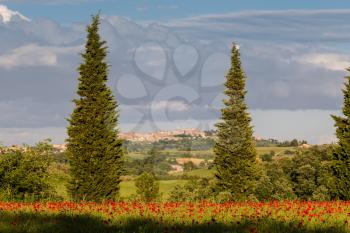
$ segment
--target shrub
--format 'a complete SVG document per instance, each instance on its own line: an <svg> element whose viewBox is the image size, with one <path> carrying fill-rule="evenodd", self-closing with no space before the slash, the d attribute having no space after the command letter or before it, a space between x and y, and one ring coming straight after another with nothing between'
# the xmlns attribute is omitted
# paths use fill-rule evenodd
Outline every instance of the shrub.
<svg viewBox="0 0 350 233"><path fill-rule="evenodd" d="M183 166L184 171L191 171L197 168L195 164L191 161L187 161L189 162L185 162Z"/></svg>
<svg viewBox="0 0 350 233"><path fill-rule="evenodd" d="M28 200L37 200L52 197L53 193L53 190L48 181L49 174L48 170L51 162L52 148L47 142L42 142L33 147L27 147L24 149L5 153L0 156L0 187L1 199L5 199L9 200L13 199Z"/></svg>
<svg viewBox="0 0 350 233"><path fill-rule="evenodd" d="M271 162L273 159L272 160L273 156L270 152L270 154L263 154L260 156L261 160L267 162Z"/></svg>
<svg viewBox="0 0 350 233"><path fill-rule="evenodd" d="M291 200L296 199L291 183L286 177L282 177L278 179L274 180L271 180L271 177L265 176L263 176L259 182L256 190L255 197L262 201L273 200Z"/></svg>
<svg viewBox="0 0 350 233"><path fill-rule="evenodd" d="M148 202L157 199L159 196L159 185L156 181L156 179L154 175L150 173L146 172L144 172L135 180L136 191L142 201Z"/></svg>
<svg viewBox="0 0 350 233"><path fill-rule="evenodd" d="M195 179L190 179L187 183L183 185L179 185L175 186L171 192L169 197L169 201L179 202L180 201L193 202L206 200L210 199L212 201L216 201L215 197L218 192L217 186L215 182L215 181L207 178L203 178L199 179Z"/></svg>

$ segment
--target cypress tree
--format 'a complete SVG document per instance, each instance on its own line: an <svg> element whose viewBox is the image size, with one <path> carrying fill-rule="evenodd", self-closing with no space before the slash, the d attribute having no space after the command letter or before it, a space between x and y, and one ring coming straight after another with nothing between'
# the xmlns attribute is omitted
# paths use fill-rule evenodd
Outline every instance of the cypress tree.
<svg viewBox="0 0 350 233"><path fill-rule="evenodd" d="M259 170L256 161L257 156L253 136L253 130L250 125L251 119L247 111L247 106L245 102L245 94L246 96L245 84L246 76L241 65L239 49L234 43L231 55L231 66L226 77L225 90L224 92L227 97L223 102L225 106L221 111L221 120L216 124L217 132L217 139L214 148L215 157L214 164L216 168L216 173L217 183L221 189L230 192L236 200L244 199L253 193L259 176Z"/></svg>
<svg viewBox="0 0 350 233"><path fill-rule="evenodd" d="M344 200L350 200L350 76L346 77L345 89L343 89L344 101L342 111L344 116L342 117L332 115L332 117L335 121L336 133L338 140L338 144L335 148L333 154L332 169L334 177L334 190L333 190L335 197ZM346 70L350 72L350 67Z"/></svg>
<svg viewBox="0 0 350 233"><path fill-rule="evenodd" d="M67 146L67 153L71 167L70 171L71 175L71 180L68 186L69 193L74 200L82 200L97 201L114 199L118 193L123 161L122 141L118 137L118 131L117 126L118 120L117 103L114 99L111 89L107 86L108 74L108 65L105 60L107 53L107 49L106 42L101 40L99 32L100 17L97 15L92 17L92 22L87 28L87 42L85 46L85 51L81 54L83 61L78 70L80 75L77 93L80 97L74 100L75 108L69 120Z"/></svg>

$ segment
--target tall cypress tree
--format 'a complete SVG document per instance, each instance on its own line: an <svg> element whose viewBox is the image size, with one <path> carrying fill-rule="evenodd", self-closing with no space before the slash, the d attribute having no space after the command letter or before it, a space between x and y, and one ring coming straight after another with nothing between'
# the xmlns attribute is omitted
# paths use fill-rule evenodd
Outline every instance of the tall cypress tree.
<svg viewBox="0 0 350 233"><path fill-rule="evenodd" d="M223 100L225 106L221 111L221 121L216 124L217 130L217 139L214 150L216 156L214 162L216 169L216 176L218 185L224 190L232 193L235 199L243 199L254 192L259 173L258 166L256 160L257 155L253 138L253 130L250 125L251 119L247 111L247 106L245 102L245 94L246 96L245 83L246 77L241 65L239 49L237 45L233 44L231 62L231 67L228 72L225 85L226 89L224 92L228 98Z"/></svg>
<svg viewBox="0 0 350 233"><path fill-rule="evenodd" d="M108 65L105 60L107 52L106 42L101 40L99 32L100 17L97 15L92 18L92 22L87 28L87 42L85 46L85 51L81 54L83 61L78 70L80 74L77 93L80 97L72 101L75 103L75 108L69 120L67 146L67 153L70 163L71 180L68 187L71 197L76 200L88 200L92 201L111 200L118 194L123 158L122 142L118 137L118 131L117 126L118 120L117 103L114 99L111 89L106 85L108 78Z"/></svg>
<svg viewBox="0 0 350 233"><path fill-rule="evenodd" d="M336 135L338 139L338 144L335 148L333 154L333 158L332 169L335 180L334 186L335 188L334 193L337 198L344 200L350 200L350 76L346 77L345 89L343 89L344 98L344 102L342 110L344 117L332 116L335 121L336 131ZM350 72L350 67L346 70Z"/></svg>

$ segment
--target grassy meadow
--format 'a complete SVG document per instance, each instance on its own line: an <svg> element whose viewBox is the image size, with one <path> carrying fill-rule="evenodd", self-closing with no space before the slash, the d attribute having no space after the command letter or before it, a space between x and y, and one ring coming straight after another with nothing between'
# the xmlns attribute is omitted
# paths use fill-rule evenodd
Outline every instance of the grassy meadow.
<svg viewBox="0 0 350 233"><path fill-rule="evenodd" d="M212 177L214 173L213 169L200 168L190 171L175 173L173 174L174 180L159 180L159 185L161 197L166 200L170 193L173 188L177 185L182 185L186 183L186 179L181 179L181 176L195 177L202 178L208 177ZM66 189L66 185L69 178L67 171L68 167L56 163L51 170L52 175L50 179L50 183L54 186L56 194L63 198L65 200L69 200L69 198ZM214 157L212 150L198 151L190 151L192 152L185 151L167 150L162 152L162 154L166 154L170 158L175 158L180 161L184 159L193 160L197 164L201 161L205 161L205 159L201 159L201 153L205 155L205 156L210 155L210 159L211 161ZM131 177L127 180L123 180L120 185L120 196L124 198L135 197L136 193L136 188L134 184L134 177ZM286 151L293 151L296 149L292 147L257 147L257 151L258 155L267 154L274 150L275 156L284 156ZM139 160L144 159L147 155L143 153L136 153L134 152L126 154L128 159ZM189 155L190 153L190 157L178 157L180 156Z"/></svg>
<svg viewBox="0 0 350 233"><path fill-rule="evenodd" d="M189 171L179 172L171 175L174 179L158 180L161 197L161 202L155 203L143 203L136 200L137 194L134 180L137 176L129 176L124 178L120 185L120 194L122 202L94 203L76 203L70 202L66 187L69 178L67 165L55 162L51 168L50 182L53 186L56 194L62 198L62 202L36 202L32 203L14 202L0 202L0 233L45 233L49 232L56 233L66 232L75 233L113 233L127 233L131 232L150 233L181 232L186 233L215 232L236 233L240 232L255 233L259 232L274 233L345 233L350 232L349 224L350 216L350 202L319 202L285 201L277 202L233 202L221 204L206 202L189 203L185 202L167 202L170 192L178 185L183 185L188 181L186 177L208 178L213 177L214 169L200 168ZM214 155L211 150L201 151L190 152L184 151L168 150L161 153L179 162L191 160L198 164L202 161L212 161ZM274 156L294 156L284 152L296 150L291 147L257 147L258 155L269 154L273 151ZM148 155L141 153L129 153L126 159L137 160L145 159Z"/></svg>
<svg viewBox="0 0 350 233"><path fill-rule="evenodd" d="M0 232L5 233L89 233L167 233L201 233L205 232L222 233L313 233L345 233L350 232L349 222L350 202L317 202L283 201L281 202L269 202L265 203L257 202L233 202L222 204L215 204L207 202L195 203L144 203L134 202L83 203L60 202L38 203L0 203Z"/></svg>

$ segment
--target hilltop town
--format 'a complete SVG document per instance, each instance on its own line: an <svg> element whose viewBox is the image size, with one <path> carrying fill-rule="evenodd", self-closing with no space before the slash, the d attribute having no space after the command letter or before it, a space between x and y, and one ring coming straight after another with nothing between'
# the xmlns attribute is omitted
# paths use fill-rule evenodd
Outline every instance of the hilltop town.
<svg viewBox="0 0 350 233"><path fill-rule="evenodd" d="M119 135L120 138L126 141L138 143L155 143L163 141L168 141L179 142L184 139L214 139L215 135L215 130L204 131L199 129L193 128L184 128L186 129L165 130L161 131L149 132L121 132ZM280 141L273 139L265 139L256 135L254 138L257 146L297 146L301 148L310 148L306 141L298 141L295 139L292 141ZM20 150L22 151L26 151L29 145L12 145L5 147L6 146L0 147L0 153L11 151L16 151ZM61 153L66 151L66 144L64 143L62 144L54 144L52 145L55 151Z"/></svg>
<svg viewBox="0 0 350 233"><path fill-rule="evenodd" d="M192 128L188 128L190 129L180 129L165 131L160 131L145 133L129 132L120 134L120 138L124 139L125 140L136 142L155 142L163 140L171 140L175 141L179 140L183 137L200 137L205 138L210 136L211 135L210 131L203 131L198 129Z"/></svg>

